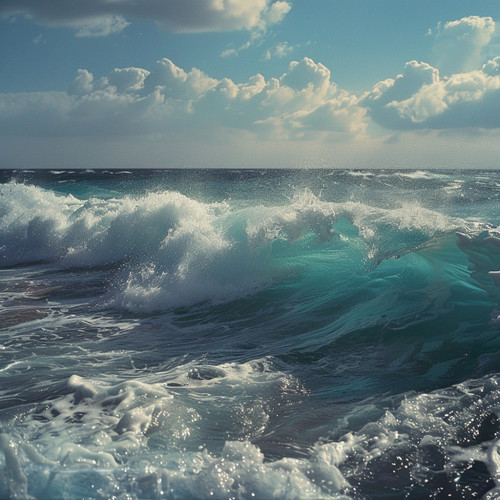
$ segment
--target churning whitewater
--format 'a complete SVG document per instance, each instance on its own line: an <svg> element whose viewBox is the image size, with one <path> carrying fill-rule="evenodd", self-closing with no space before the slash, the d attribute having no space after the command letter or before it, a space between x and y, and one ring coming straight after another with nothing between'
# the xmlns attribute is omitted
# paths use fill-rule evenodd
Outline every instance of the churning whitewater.
<svg viewBox="0 0 500 500"><path fill-rule="evenodd" d="M266 170L0 171L0 498L243 499L495 498L500 495L500 173L496 171L408 171Z"/></svg>

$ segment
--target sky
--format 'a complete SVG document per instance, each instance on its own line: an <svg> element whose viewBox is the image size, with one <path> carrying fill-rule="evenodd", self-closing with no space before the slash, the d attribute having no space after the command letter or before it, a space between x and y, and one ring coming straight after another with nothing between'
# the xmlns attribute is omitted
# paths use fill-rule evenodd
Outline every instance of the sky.
<svg viewBox="0 0 500 500"><path fill-rule="evenodd" d="M179 167L270 168L500 168L500 2L496 0L44 0L0 0L0 168L166 168Z"/></svg>

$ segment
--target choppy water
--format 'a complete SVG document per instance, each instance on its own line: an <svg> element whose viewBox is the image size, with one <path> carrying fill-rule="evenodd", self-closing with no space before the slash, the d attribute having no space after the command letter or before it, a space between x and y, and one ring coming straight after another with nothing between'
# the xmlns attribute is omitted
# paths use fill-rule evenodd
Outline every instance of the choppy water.
<svg viewBox="0 0 500 500"><path fill-rule="evenodd" d="M496 171L173 170L169 171L0 171L0 498L356 498L497 498L500 494L500 172Z"/></svg>

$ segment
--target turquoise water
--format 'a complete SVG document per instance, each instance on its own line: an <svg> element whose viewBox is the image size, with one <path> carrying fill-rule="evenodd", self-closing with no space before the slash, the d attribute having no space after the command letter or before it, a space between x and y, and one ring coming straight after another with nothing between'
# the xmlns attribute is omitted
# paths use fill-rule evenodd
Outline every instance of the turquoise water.
<svg viewBox="0 0 500 500"><path fill-rule="evenodd" d="M493 498L500 493L499 409L500 405L500 230L500 173L495 171L177 170L0 171L0 451L0 498L337 498Z"/></svg>

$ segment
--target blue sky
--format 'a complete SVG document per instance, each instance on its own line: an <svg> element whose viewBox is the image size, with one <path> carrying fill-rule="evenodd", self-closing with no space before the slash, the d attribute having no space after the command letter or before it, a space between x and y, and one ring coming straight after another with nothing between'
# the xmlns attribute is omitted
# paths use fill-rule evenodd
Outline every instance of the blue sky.
<svg viewBox="0 0 500 500"><path fill-rule="evenodd" d="M500 149L500 5L497 0L460 1L350 0L144 0L140 1L122 0L0 0L0 49L3 65L0 75L0 140L3 167L25 168L194 167L410 167L497 168Z"/></svg>

